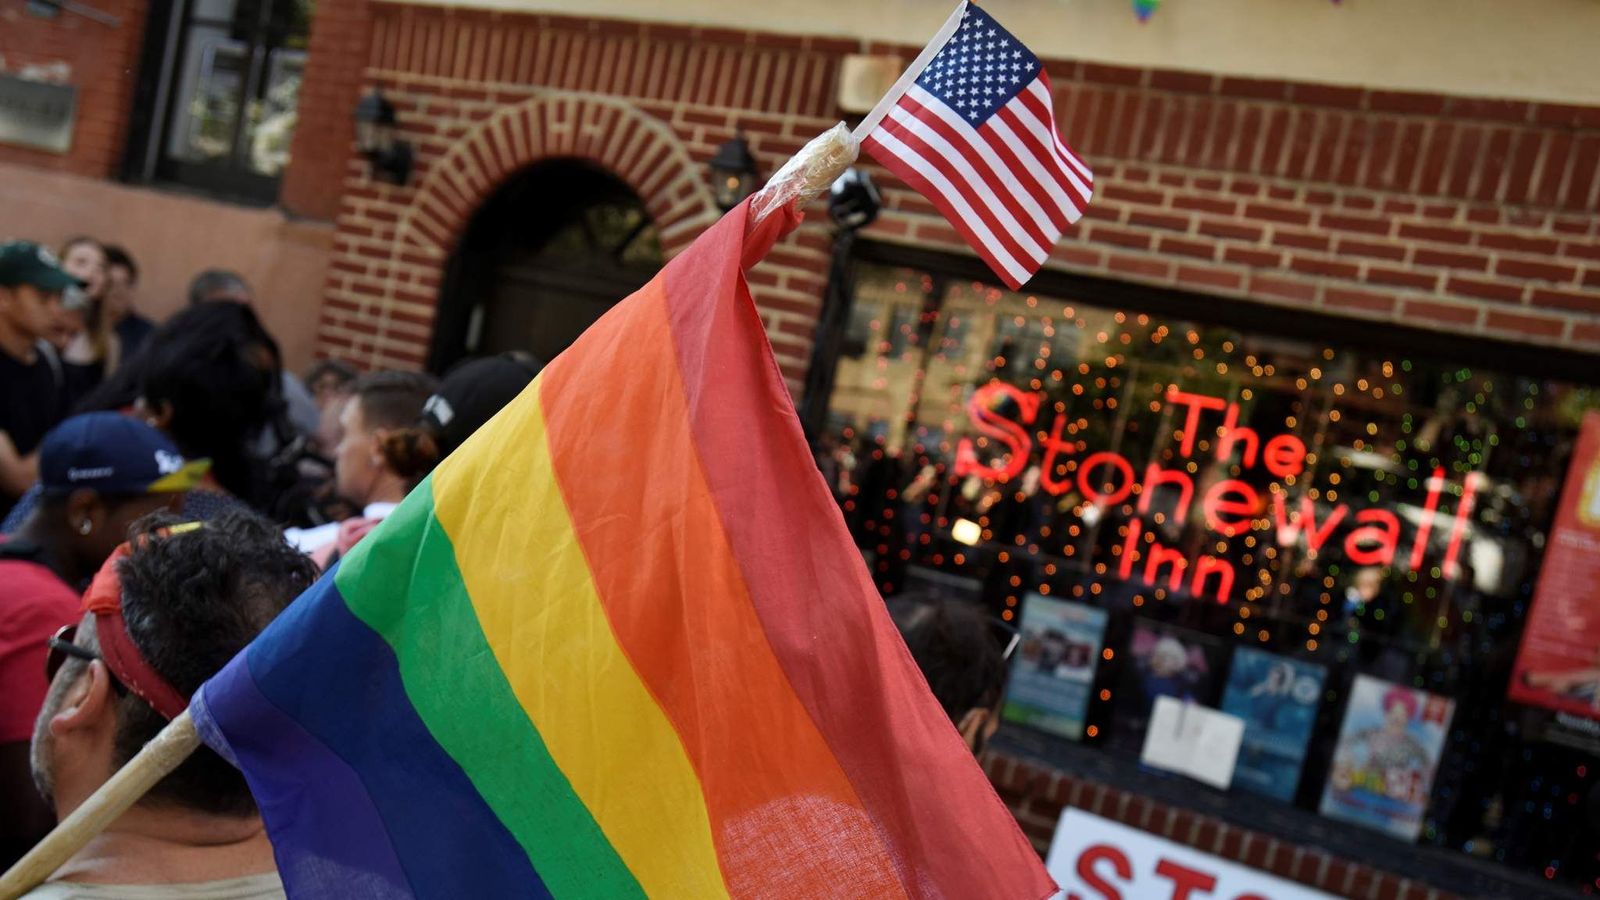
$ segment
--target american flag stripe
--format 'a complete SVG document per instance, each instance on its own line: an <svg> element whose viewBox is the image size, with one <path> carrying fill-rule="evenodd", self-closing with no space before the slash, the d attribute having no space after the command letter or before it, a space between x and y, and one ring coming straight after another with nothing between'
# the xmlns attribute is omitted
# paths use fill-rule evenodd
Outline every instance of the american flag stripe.
<svg viewBox="0 0 1600 900"><path fill-rule="evenodd" d="M1008 285L1020 286L1032 273L1002 248L995 236L943 175L885 128L879 127L869 134L863 145L869 149L881 149L905 164L895 167L896 174L911 187L935 205L950 223Z"/></svg>
<svg viewBox="0 0 1600 900"><path fill-rule="evenodd" d="M1026 114L1013 108L1003 110L990 120L989 127L1001 135L1022 153L1039 175L1041 182L1049 186L1054 186L1066 195L1061 207L1072 221L1076 221L1089 199L1088 188L1061 161L1055 150L1046 141L1041 140L1037 132L1030 124Z"/></svg>
<svg viewBox="0 0 1600 900"><path fill-rule="evenodd" d="M990 202L986 192L956 169L950 158L931 147L897 118L898 108L887 117L881 127L892 133L926 165L938 173L960 197L982 223L1000 250L1020 264L1034 256L1033 250L1024 248L1015 238L1016 224L1008 215L1006 222L1000 219L998 205Z"/></svg>
<svg viewBox="0 0 1600 900"><path fill-rule="evenodd" d="M1050 85L1037 57L973 3L963 2L890 92L860 124L855 133L868 153L911 187L925 195L1010 288L1016 289L1041 267L1066 227L1079 219L1092 194L1093 173L1056 133Z"/></svg>
<svg viewBox="0 0 1600 900"><path fill-rule="evenodd" d="M907 94L908 105L900 108L914 109L916 118L933 128L950 143L968 145L977 151L979 159L974 161L985 181L996 188L996 195L1011 206L1014 215L1021 219L1025 216L1034 223L1031 233L1046 246L1054 243L1067 223L1052 216L1051 211L1061 215L1047 199L1042 204L1034 192L1037 188L1032 178L1020 178L992 144L946 106L914 84Z"/></svg>
<svg viewBox="0 0 1600 900"><path fill-rule="evenodd" d="M1078 175L1086 180L1092 180L1092 175L1089 170L1070 149L1066 147L1053 127L1052 96L1047 75L1041 72L1041 76L1024 91L1025 102L1040 122L1042 130L1050 136L1058 153Z"/></svg>
<svg viewBox="0 0 1600 900"><path fill-rule="evenodd" d="M1036 234L1020 221L1009 204L1003 201L985 203L985 200L1001 199L981 191L981 187L989 187L992 193L999 179L985 173L980 173L970 157L962 153L927 123L918 118L902 105L892 110L887 120L899 126L902 140L921 151L924 157L932 160L961 189L963 194L1002 236L1010 238L1013 250L1030 259L1042 260L1048 256L1047 241L1042 234Z"/></svg>
<svg viewBox="0 0 1600 900"><path fill-rule="evenodd" d="M985 144L1011 162L1012 171L1025 175L1024 182L1042 203L1048 201L1047 207L1059 223L1060 231L1078 219L1080 207L1086 203L1085 198L1068 194L1072 189L1070 182L1052 166L1041 162L1038 154L1024 151L1024 140L1010 127L1003 112L992 118L987 129L981 134Z"/></svg>
<svg viewBox="0 0 1600 900"><path fill-rule="evenodd" d="M1062 150L1060 141L1053 133L1054 129L1050 125L1052 114L1050 110L1048 89L1038 82L1018 96L1018 102L1009 111L1015 112L1028 141L1042 149L1045 160L1071 183L1074 189L1086 201L1092 192L1087 181L1093 181L1087 169L1080 169L1073 154Z"/></svg>

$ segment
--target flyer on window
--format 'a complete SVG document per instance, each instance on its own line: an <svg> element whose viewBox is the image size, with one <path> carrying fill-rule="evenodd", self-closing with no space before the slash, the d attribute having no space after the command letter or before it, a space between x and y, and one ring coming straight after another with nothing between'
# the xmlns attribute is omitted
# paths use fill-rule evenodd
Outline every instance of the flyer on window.
<svg viewBox="0 0 1600 900"><path fill-rule="evenodd" d="M1600 413L1591 412L1586 414L1571 460L1556 515L1547 540L1539 577L1508 692L1511 700L1600 720Z"/></svg>
<svg viewBox="0 0 1600 900"><path fill-rule="evenodd" d="M1019 644L1003 708L1003 718L1076 740L1082 737L1097 664L1100 659L1107 618L1106 611L1078 602L1061 600L1037 594L1027 594L1022 609Z"/></svg>
<svg viewBox="0 0 1600 900"><path fill-rule="evenodd" d="M1204 634L1147 620L1136 619L1125 647L1116 649L1119 674L1115 697L1117 716L1112 742L1115 747L1130 753L1141 753L1155 700L1163 696L1195 704L1214 707L1220 690L1226 650L1221 641Z"/></svg>
<svg viewBox="0 0 1600 900"><path fill-rule="evenodd" d="M1420 832L1454 707L1454 700L1363 675L1356 677L1348 701L1331 768L1320 805L1321 815L1373 828L1407 840L1415 840Z"/></svg>
<svg viewBox="0 0 1600 900"><path fill-rule="evenodd" d="M1307 748L1316 720L1326 674L1325 667L1247 647L1235 649L1221 707L1223 711L1245 720L1245 730L1233 778L1233 787L1285 801L1292 801L1298 785Z"/></svg>

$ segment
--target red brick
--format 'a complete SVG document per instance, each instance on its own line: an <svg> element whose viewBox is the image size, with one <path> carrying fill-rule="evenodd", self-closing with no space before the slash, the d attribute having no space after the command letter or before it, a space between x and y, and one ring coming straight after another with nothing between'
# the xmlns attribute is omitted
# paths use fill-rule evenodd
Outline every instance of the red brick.
<svg viewBox="0 0 1600 900"><path fill-rule="evenodd" d="M1259 268L1275 269L1281 266L1282 258L1281 253L1236 246L1225 246L1223 254L1224 261Z"/></svg>
<svg viewBox="0 0 1600 900"><path fill-rule="evenodd" d="M1347 895L1356 900L1369 900L1378 876L1376 870L1366 866L1359 866L1354 870L1354 875L1347 890Z"/></svg>
<svg viewBox="0 0 1600 900"><path fill-rule="evenodd" d="M1181 195L1174 198L1171 203L1172 209L1209 213L1226 216L1232 216L1238 213L1238 201L1217 198L1186 196Z"/></svg>
<svg viewBox="0 0 1600 900"><path fill-rule="evenodd" d="M1552 308L1600 315L1600 292L1587 292L1565 291L1546 288L1533 288L1530 305L1536 308Z"/></svg>
<svg viewBox="0 0 1600 900"><path fill-rule="evenodd" d="M1291 86L1286 82L1279 80L1257 79L1238 77L1222 77L1216 92L1225 96L1265 100L1286 100Z"/></svg>
<svg viewBox="0 0 1600 900"><path fill-rule="evenodd" d="M1418 240L1466 245L1471 242L1471 232L1463 229L1407 223L1400 223L1398 231L1399 237Z"/></svg>
<svg viewBox="0 0 1600 900"><path fill-rule="evenodd" d="M1169 262L1151 258L1129 256L1121 254L1110 254L1107 267L1112 272L1140 277L1140 278L1162 280L1168 277L1171 267Z"/></svg>
<svg viewBox="0 0 1600 900"><path fill-rule="evenodd" d="M1312 217L1310 212L1302 209L1289 208L1256 203L1248 203L1245 209L1246 217L1279 223L1306 226L1311 224Z"/></svg>
<svg viewBox="0 0 1600 900"><path fill-rule="evenodd" d="M1573 325L1572 340L1577 343L1600 345L1600 323L1588 322L1578 322Z"/></svg>
<svg viewBox="0 0 1600 900"><path fill-rule="evenodd" d="M1558 318L1506 312L1498 310L1489 310L1485 325L1486 329L1537 337L1552 338L1559 337L1564 330L1565 322Z"/></svg>
<svg viewBox="0 0 1600 900"><path fill-rule="evenodd" d="M1335 260L1300 256L1291 257L1289 269L1307 274L1355 280L1359 274L1359 269L1356 265Z"/></svg>
<svg viewBox="0 0 1600 900"><path fill-rule="evenodd" d="M1328 106L1346 109L1359 109L1366 93L1363 89L1308 83L1296 83L1291 85L1290 97L1295 103L1314 106Z"/></svg>
<svg viewBox="0 0 1600 900"><path fill-rule="evenodd" d="M1099 198L1104 199L1159 206L1165 202L1165 195L1158 191L1134 188L1116 184L1110 184L1102 188L1099 193Z"/></svg>
<svg viewBox="0 0 1600 900"><path fill-rule="evenodd" d="M1343 195L1339 200L1339 205L1346 209L1362 211L1370 211L1376 209L1378 205L1376 200L1370 197L1362 195ZM1386 220L1368 218L1368 222L1375 221L1386 222ZM1383 233L1387 233L1386 226ZM1362 230L1358 228L1349 230Z"/></svg>
<svg viewBox="0 0 1600 900"><path fill-rule="evenodd" d="M1373 90L1368 94L1368 108L1378 111L1425 115L1439 115L1445 107L1445 98L1441 95L1406 92Z"/></svg>
<svg viewBox="0 0 1600 900"><path fill-rule="evenodd" d="M1110 244L1117 246L1135 249L1146 250L1150 249L1154 238L1146 233L1130 231L1097 224L1088 231L1087 239L1092 242Z"/></svg>
<svg viewBox="0 0 1600 900"><path fill-rule="evenodd" d="M1227 827L1224 832L1216 855L1230 861L1238 861L1241 857L1245 842L1249 833L1237 827Z"/></svg>
<svg viewBox="0 0 1600 900"><path fill-rule="evenodd" d="M1548 237L1531 237L1502 233L1483 233L1478 236L1478 245L1493 249L1547 255L1554 255L1558 251L1559 243L1556 239Z"/></svg>
<svg viewBox="0 0 1600 900"><path fill-rule="evenodd" d="M1255 834L1245 848L1241 858L1245 865L1260 870L1265 870L1268 853L1273 849L1273 841L1261 834Z"/></svg>
<svg viewBox="0 0 1600 900"><path fill-rule="evenodd" d="M1530 119L1531 104L1521 101L1480 98L1460 96L1450 96L1446 102L1446 115L1451 117L1509 122L1526 122Z"/></svg>
<svg viewBox="0 0 1600 900"><path fill-rule="evenodd" d="M1237 291L1242 287L1243 277L1239 272L1209 267L1180 264L1176 273L1176 281L1183 286L1194 286L1231 291Z"/></svg>
<svg viewBox="0 0 1600 900"><path fill-rule="evenodd" d="M1252 273L1248 282L1247 293L1257 295L1306 302L1314 300L1316 292L1316 284L1302 281L1268 275L1263 273Z"/></svg>
<svg viewBox="0 0 1600 900"><path fill-rule="evenodd" d="M1082 80L1093 83L1128 86L1138 86L1142 81L1144 73L1141 69L1092 63L1082 63Z"/></svg>
<svg viewBox="0 0 1600 900"><path fill-rule="evenodd" d="M1203 73L1158 69L1150 71L1149 86L1159 90L1194 93L1208 93L1212 90L1215 80L1215 76Z"/></svg>
<svg viewBox="0 0 1600 900"><path fill-rule="evenodd" d="M1414 265L1435 266L1485 272L1489 269L1489 257L1484 255L1417 248L1413 256Z"/></svg>
<svg viewBox="0 0 1600 900"><path fill-rule="evenodd" d="M1263 239L1265 232L1263 228L1258 226L1202 218L1199 222L1198 229L1199 233L1206 236L1253 242L1258 242Z"/></svg>
<svg viewBox="0 0 1600 900"><path fill-rule="evenodd" d="M1324 306L1332 308L1359 310L1367 312L1392 312L1397 306L1396 298L1391 295L1343 288L1330 285L1324 289Z"/></svg>
<svg viewBox="0 0 1600 900"><path fill-rule="evenodd" d="M1551 103L1542 103L1537 105L1534 114L1535 121L1540 124L1573 129L1600 129L1600 107L1571 105Z"/></svg>
<svg viewBox="0 0 1600 900"><path fill-rule="evenodd" d="M1387 235L1390 230L1390 222L1387 218L1340 215L1325 212L1320 217L1320 223L1322 227L1345 231L1352 231L1377 235Z"/></svg>
<svg viewBox="0 0 1600 900"><path fill-rule="evenodd" d="M1500 257L1495 264L1495 274L1501 276L1553 282L1568 282L1576 279L1578 270L1575 266L1538 261L1524 260Z"/></svg>
<svg viewBox="0 0 1600 900"><path fill-rule="evenodd" d="M1564 241L1561 246L1561 255L1581 258L1589 260L1600 261L1600 244L1594 244L1571 241Z"/></svg>
<svg viewBox="0 0 1600 900"><path fill-rule="evenodd" d="M1515 303L1520 301L1523 291L1522 284L1510 284L1503 282L1494 282L1451 275L1446 284L1446 292L1466 296L1503 302Z"/></svg>
<svg viewBox="0 0 1600 900"><path fill-rule="evenodd" d="M1365 280L1371 283L1405 287L1431 291L1437 288L1440 277L1435 273L1421 272L1413 270L1394 269L1373 265L1368 267Z"/></svg>
<svg viewBox="0 0 1600 900"><path fill-rule="evenodd" d="M1307 232L1299 232L1275 228L1272 243L1277 246L1284 246L1323 252L1329 251L1332 245L1331 238L1325 235Z"/></svg>
<svg viewBox="0 0 1600 900"><path fill-rule="evenodd" d="M1187 231L1190 223L1189 217L1185 216L1133 210L1129 215L1128 224L1138 226L1176 231Z"/></svg>
<svg viewBox="0 0 1600 900"><path fill-rule="evenodd" d="M1339 237L1335 245L1335 252L1342 255L1353 255L1393 261L1402 261L1406 255L1405 247L1395 244L1381 243Z"/></svg>
<svg viewBox="0 0 1600 900"><path fill-rule="evenodd" d="M1213 259L1216 251L1216 245L1209 242L1189 240L1167 236L1162 236L1157 245L1157 251L1161 253L1184 256L1207 260Z"/></svg>

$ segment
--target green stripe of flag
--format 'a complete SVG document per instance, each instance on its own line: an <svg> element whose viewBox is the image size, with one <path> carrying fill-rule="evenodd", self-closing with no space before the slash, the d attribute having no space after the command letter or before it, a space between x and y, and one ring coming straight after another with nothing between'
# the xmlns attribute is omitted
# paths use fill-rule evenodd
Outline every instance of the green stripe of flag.
<svg viewBox="0 0 1600 900"><path fill-rule="evenodd" d="M384 638L397 655L403 684L412 704L438 743L457 763L522 847L553 896L644 897L643 891L551 757L541 737L518 702L481 629L457 564L451 540L433 514L432 478L428 478L381 525L384 540L364 539L343 559L335 581L351 612Z"/></svg>

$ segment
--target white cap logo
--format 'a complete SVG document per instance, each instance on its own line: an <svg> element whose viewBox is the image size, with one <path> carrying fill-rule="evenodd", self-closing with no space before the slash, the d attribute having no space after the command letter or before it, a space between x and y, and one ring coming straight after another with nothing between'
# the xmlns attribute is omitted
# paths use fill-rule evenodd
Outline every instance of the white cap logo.
<svg viewBox="0 0 1600 900"><path fill-rule="evenodd" d="M454 417L454 412L449 402L442 396L436 394L429 397L423 408L423 412L431 415L439 422L440 426L447 426Z"/></svg>
<svg viewBox="0 0 1600 900"><path fill-rule="evenodd" d="M156 465L160 473L164 475L175 473L181 469L184 461L180 455L157 449L154 454Z"/></svg>

